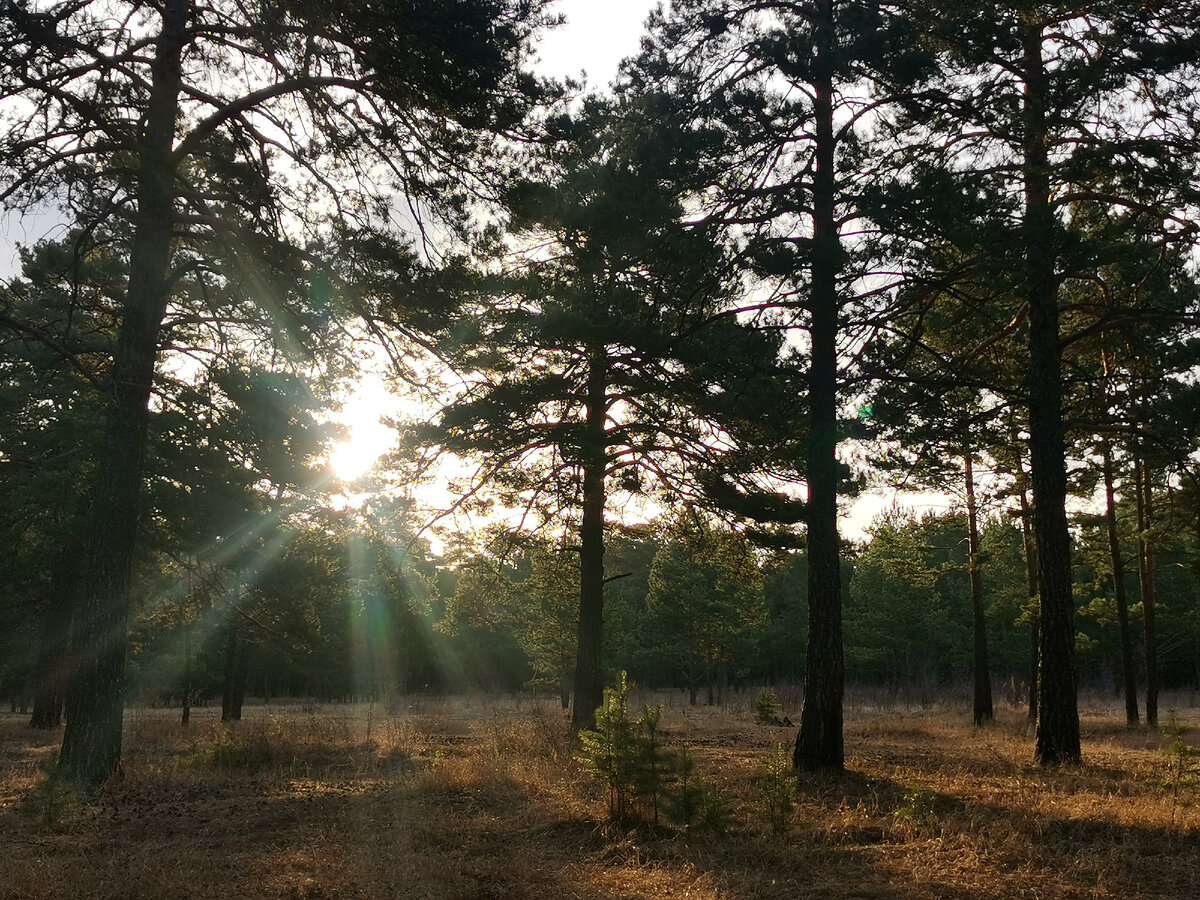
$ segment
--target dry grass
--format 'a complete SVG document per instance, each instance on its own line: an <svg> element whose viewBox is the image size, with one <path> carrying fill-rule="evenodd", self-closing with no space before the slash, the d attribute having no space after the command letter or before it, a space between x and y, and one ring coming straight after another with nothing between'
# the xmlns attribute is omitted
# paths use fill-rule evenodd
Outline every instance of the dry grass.
<svg viewBox="0 0 1200 900"><path fill-rule="evenodd" d="M133 710L128 713L124 777L87 803L52 789L44 775L60 736L30 731L20 716L0 714L0 897L146 898L183 897L639 898L946 897L1195 897L1200 872L1200 785L1172 773L1166 738L1156 732L1125 729L1115 708L1084 713L1085 765L1046 771L1031 763L1032 733L1018 710L1002 710L994 726L974 731L966 708L889 709L858 701L848 707L846 775L801 778L790 830L777 834L770 828L754 784L774 743L794 740L794 730L756 727L749 695L725 709L689 708L675 694L653 698L665 706L661 726L669 743L689 747L700 772L728 798L733 819L728 833L687 835L606 824L602 791L573 761L571 732L556 708L529 700L423 700L390 712L376 707L255 707L237 728L224 729L211 709L194 710L190 728L180 727L175 711ZM1186 709L1180 721L1200 725L1196 710Z"/></svg>

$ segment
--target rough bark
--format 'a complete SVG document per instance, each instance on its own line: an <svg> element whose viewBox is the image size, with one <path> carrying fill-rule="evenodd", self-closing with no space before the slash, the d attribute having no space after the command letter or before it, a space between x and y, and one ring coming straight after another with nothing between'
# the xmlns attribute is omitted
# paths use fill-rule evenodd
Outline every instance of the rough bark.
<svg viewBox="0 0 1200 900"><path fill-rule="evenodd" d="M581 449L583 500L580 533L580 597L577 650L572 721L578 729L592 729L595 724L595 712L603 700L602 642L603 636L604 534L605 480L606 457L605 444L607 362L603 349L598 347L592 350L586 388L584 433Z"/></svg>
<svg viewBox="0 0 1200 900"><path fill-rule="evenodd" d="M1032 722L1036 722L1038 711L1040 636L1040 604L1036 542L1033 532L1032 513L1028 496L1027 477L1022 468L1019 472L1020 490L1021 527L1027 580L1027 605L1030 611L1030 663L1027 719Z"/></svg>
<svg viewBox="0 0 1200 900"><path fill-rule="evenodd" d="M1113 585L1118 621L1121 652L1122 676L1127 722L1131 726L1139 725L1139 714L1132 637L1125 584L1125 571L1120 542L1116 510L1112 452L1107 440L1102 447L1102 459L1107 533L1111 560Z"/></svg>
<svg viewBox="0 0 1200 900"><path fill-rule="evenodd" d="M811 332L811 358L809 378L810 429L807 458L807 539L809 566L809 637L801 724L792 756L795 767L806 770L841 770L844 766L843 719L844 670L839 542L837 522L837 380L838 278L842 254L836 218L834 161L836 144L833 119L833 10L831 0L818 0L814 7L818 22L812 87L814 96L815 168L813 179L813 231L810 296Z"/></svg>
<svg viewBox="0 0 1200 900"><path fill-rule="evenodd" d="M49 600L45 613L35 672L36 678L30 727L41 729L57 728L61 723L70 672L70 652L69 639L79 573L78 555L73 549L60 554L52 579Z"/></svg>
<svg viewBox="0 0 1200 900"><path fill-rule="evenodd" d="M972 457L968 452L964 457L964 477L966 497L968 526L968 562L973 625L974 661L973 723L978 727L994 718L988 651L986 621L980 560L980 537L978 523L978 513Z"/></svg>
<svg viewBox="0 0 1200 900"><path fill-rule="evenodd" d="M1153 521L1153 501L1152 488L1148 467L1140 457L1135 457L1135 480L1137 484L1135 491L1139 540L1139 576L1143 613L1146 671L1146 725L1153 727L1157 726L1159 679L1157 656L1156 615L1156 579L1155 550L1151 532Z"/></svg>
<svg viewBox="0 0 1200 900"><path fill-rule="evenodd" d="M1067 487L1059 336L1058 285L1055 267L1055 220L1051 206L1048 154L1048 126L1045 109L1048 80L1042 56L1042 27L1034 23L1022 24L1024 92L1023 174L1024 178L1024 239L1026 287L1029 301L1029 403L1030 455L1041 602L1039 705L1035 757L1043 765L1080 762L1081 757L1074 648L1075 638L1070 536L1066 510Z"/></svg>
<svg viewBox="0 0 1200 900"><path fill-rule="evenodd" d="M243 634L240 587L235 585L227 625L222 697L222 710L221 721L226 722L241 720L248 672L248 652L247 643Z"/></svg>
<svg viewBox="0 0 1200 900"><path fill-rule="evenodd" d="M148 419L147 411L161 327L166 310L174 208L174 181L171 154L178 114L182 55L192 3L187 0L166 0L154 59L149 104L138 149L137 202L128 287L110 373L110 389L91 503L90 537L81 578L81 604L74 626L72 683L67 696L67 723L60 755L60 769L66 778L85 786L95 785L117 772L120 764L127 612Z"/></svg>

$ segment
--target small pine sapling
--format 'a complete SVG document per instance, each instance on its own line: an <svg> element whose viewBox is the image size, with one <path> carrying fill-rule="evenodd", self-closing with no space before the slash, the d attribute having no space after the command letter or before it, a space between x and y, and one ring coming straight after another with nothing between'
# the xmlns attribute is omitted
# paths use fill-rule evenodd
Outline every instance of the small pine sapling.
<svg viewBox="0 0 1200 900"><path fill-rule="evenodd" d="M792 773L792 762L780 743L776 743L772 753L763 763L760 774L756 780L756 787L765 809L767 819L773 832L780 833L788 830L796 804L797 779Z"/></svg>
<svg viewBox="0 0 1200 900"><path fill-rule="evenodd" d="M755 703L755 720L757 724L769 726L792 726L791 720L782 716L782 706L774 689L766 686L760 693Z"/></svg>
<svg viewBox="0 0 1200 900"><path fill-rule="evenodd" d="M622 672L617 687L605 689L601 706L596 709L596 729L580 731L581 750L575 755L587 771L607 786L609 817L619 820L626 818L631 811L630 807L635 784L632 772L635 765L635 726L628 718L627 704L630 687L626 674Z"/></svg>
<svg viewBox="0 0 1200 900"><path fill-rule="evenodd" d="M1184 791L1196 783L1197 767L1193 761L1200 751L1186 742L1185 737L1189 729L1180 722L1175 709L1169 709L1167 724L1162 727L1162 733L1171 740L1164 749L1168 764L1167 777L1160 782L1161 787L1170 793L1172 802L1172 828L1175 827L1179 809L1188 803Z"/></svg>

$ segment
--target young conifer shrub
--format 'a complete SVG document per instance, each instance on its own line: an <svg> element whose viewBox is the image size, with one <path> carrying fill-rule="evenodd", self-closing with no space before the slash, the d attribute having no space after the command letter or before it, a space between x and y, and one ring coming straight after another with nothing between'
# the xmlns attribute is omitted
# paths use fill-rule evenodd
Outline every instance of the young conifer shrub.
<svg viewBox="0 0 1200 900"><path fill-rule="evenodd" d="M601 706L596 709L596 729L580 731L581 750L575 755L588 772L606 784L609 816L618 820L624 820L633 814L632 806L638 785L648 780L637 771L644 754L638 745L636 724L629 719L627 708L628 697L631 687L623 671L617 687L605 689Z"/></svg>
<svg viewBox="0 0 1200 900"><path fill-rule="evenodd" d="M617 686L605 690L603 704L596 710L596 730L580 732L581 750L575 755L587 771L606 785L609 817L619 821L642 821L658 826L663 818L686 829L699 825L718 831L725 830L730 815L728 803L698 777L693 760L686 750L673 753L664 748L659 731L661 708L644 705L639 718L631 720L628 710L628 697L631 690L626 674L622 673Z"/></svg>
<svg viewBox="0 0 1200 900"><path fill-rule="evenodd" d="M1196 784L1198 770L1194 761L1200 754L1200 750L1188 744L1185 739L1189 729L1180 722L1174 708L1168 711L1168 723L1161 729L1164 736L1170 739L1164 750L1168 766L1167 776L1159 782L1159 786L1172 797L1172 828L1176 825L1180 808L1187 805L1189 791Z"/></svg>
<svg viewBox="0 0 1200 900"><path fill-rule="evenodd" d="M797 779L792 773L792 762L780 743L775 743L772 754L763 762L761 771L756 781L756 786L765 811L767 820L773 832L780 833L789 829L796 804Z"/></svg>
<svg viewBox="0 0 1200 900"><path fill-rule="evenodd" d="M760 693L755 703L755 720L758 725L778 725L782 723L782 706L774 689L766 686Z"/></svg>

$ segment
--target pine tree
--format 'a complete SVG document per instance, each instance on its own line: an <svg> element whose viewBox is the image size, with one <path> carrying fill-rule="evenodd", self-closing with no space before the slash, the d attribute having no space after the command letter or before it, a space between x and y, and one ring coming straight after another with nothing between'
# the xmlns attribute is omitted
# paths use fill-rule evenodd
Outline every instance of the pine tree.
<svg viewBox="0 0 1200 900"><path fill-rule="evenodd" d="M321 206L369 215L392 184L371 184L380 163L414 202L451 194L440 180L450 163L469 167L478 129L509 127L525 108L524 87L515 63L538 16L537 4L476 2L327 5L304 2L200 5L188 0L168 0L154 11L138 3L29 5L7 0L0 7L0 101L6 109L0 136L1 198L10 205L62 199L85 230L113 220L129 236L128 283L121 300L91 498L90 536L83 566L77 676L68 697L68 725L59 762L65 774L83 784L94 785L119 768L126 622L151 391L163 325L179 275L215 256L234 260L267 305L272 301L270 270L283 258L296 262L306 236L316 233Z"/></svg>
<svg viewBox="0 0 1200 900"><path fill-rule="evenodd" d="M438 421L414 434L416 443L482 462L480 478L554 527L564 512L574 518L579 556L579 616L573 711L576 724L588 728L601 701L606 514L614 497L700 489L700 475L713 467L731 442L719 412L747 398L753 385L776 366L779 340L742 327L725 313L731 273L708 228L689 224L671 184L679 169L687 165L687 135L661 135L638 107L588 102L578 116L552 122L557 138L537 160L544 179L515 184L509 196L514 231L529 247L499 276L480 285L477 301L466 305L445 331L442 346L468 378L468 388L442 411Z"/></svg>
<svg viewBox="0 0 1200 900"><path fill-rule="evenodd" d="M1080 760L1076 691L1070 537L1065 509L1067 490L1062 352L1064 343L1063 286L1073 279L1089 278L1106 255L1106 243L1086 239L1072 208L1094 205L1104 220L1127 232L1154 234L1167 243L1186 240L1193 226L1178 214L1191 190L1196 137L1190 130L1195 113L1194 94L1182 86L1195 79L1200 10L1191 2L1155 7L1115 0L1111 2L979 5L909 4L927 45L941 55L943 75L909 104L907 124L928 149L943 148L944 168L955 184L1013 198L991 214L994 256L1010 259L1014 290L1025 301L1019 315L1028 317L1028 396L1033 512L1041 593L1039 711L1036 757L1046 765ZM1122 317L1109 315L1097 327L1116 326ZM1138 109L1153 110L1148 128Z"/></svg>

